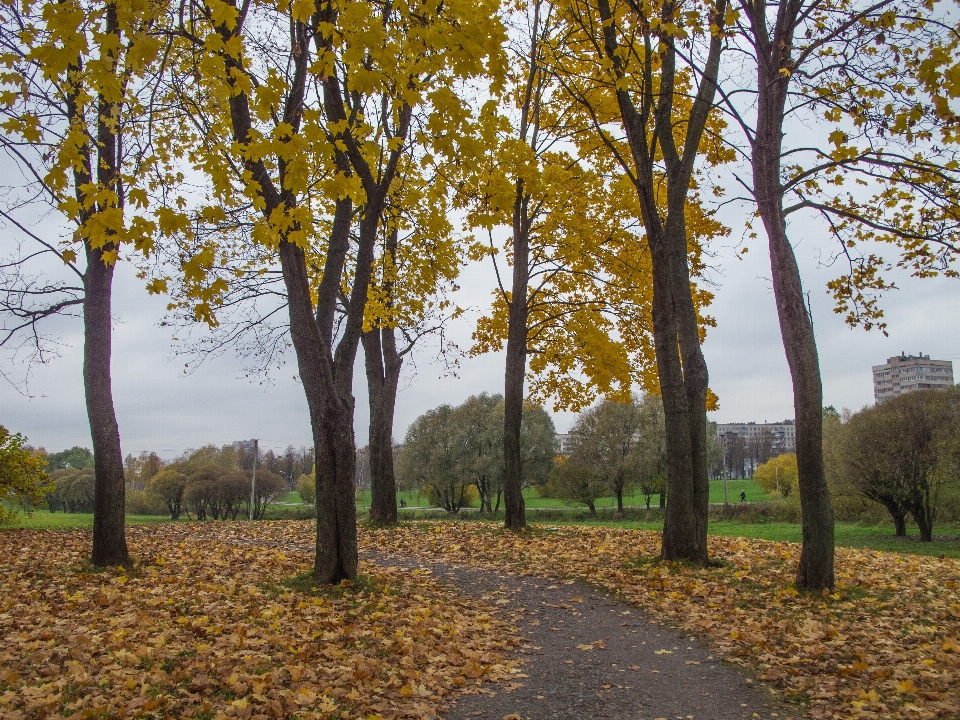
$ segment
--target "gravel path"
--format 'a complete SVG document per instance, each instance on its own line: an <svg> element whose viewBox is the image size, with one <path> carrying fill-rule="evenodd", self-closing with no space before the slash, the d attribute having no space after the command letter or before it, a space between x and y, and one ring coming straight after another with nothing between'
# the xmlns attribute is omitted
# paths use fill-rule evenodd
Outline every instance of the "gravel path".
<svg viewBox="0 0 960 720"><path fill-rule="evenodd" d="M770 694L732 667L717 660L692 638L656 623L643 610L620 602L583 585L540 578L492 573L450 564L422 562L409 557L366 552L362 558L375 564L430 571L437 580L499 608L523 631L526 640L520 647L524 676L506 687L457 698L444 713L445 720L503 720L538 720L579 719L652 720L665 719L740 720L744 718L798 718L799 709L780 704Z"/></svg>

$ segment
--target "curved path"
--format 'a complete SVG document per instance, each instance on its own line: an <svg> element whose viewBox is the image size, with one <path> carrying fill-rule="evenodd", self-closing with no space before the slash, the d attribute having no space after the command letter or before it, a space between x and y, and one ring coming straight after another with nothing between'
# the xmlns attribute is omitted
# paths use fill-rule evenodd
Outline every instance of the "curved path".
<svg viewBox="0 0 960 720"><path fill-rule="evenodd" d="M520 648L524 676L506 687L490 686L488 691L456 698L444 712L446 720L503 720L601 719L630 720L688 719L701 720L740 720L744 718L799 719L800 709L783 704L735 668L716 659L692 638L659 624L643 611L580 584L541 578L493 573L445 563L425 562L406 556L366 552L361 559L381 565L430 571L437 580L503 610L526 637Z"/></svg>

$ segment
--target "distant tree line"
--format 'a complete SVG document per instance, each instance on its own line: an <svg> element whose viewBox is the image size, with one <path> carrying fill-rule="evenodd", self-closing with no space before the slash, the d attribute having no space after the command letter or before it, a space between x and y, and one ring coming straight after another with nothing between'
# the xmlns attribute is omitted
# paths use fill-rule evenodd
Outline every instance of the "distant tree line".
<svg viewBox="0 0 960 720"><path fill-rule="evenodd" d="M169 514L173 520L184 516L200 520L232 519L249 516L252 502L254 519L262 519L268 505L295 486L297 477L312 471L313 452L291 446L280 456L270 450L260 453L257 464L255 491L251 499L254 458L251 451L227 445L220 448L209 444L197 450L188 451L171 463L166 463L154 452L142 452L138 455L128 455L125 460L127 514ZM44 497L51 512L88 513L94 511L94 456L88 448L75 447L55 454L38 451L46 460L53 487Z"/></svg>
<svg viewBox="0 0 960 720"><path fill-rule="evenodd" d="M667 463L663 406L659 396L647 395L624 403L606 400L580 414L570 432L569 451L558 458L547 484L538 489L541 495L561 498L586 505L592 513L596 512L596 501L602 497L616 496L618 512L623 513L623 498L639 488L649 509L653 496L659 495L659 506L665 506Z"/></svg>
<svg viewBox="0 0 960 720"><path fill-rule="evenodd" d="M469 398L459 406L442 405L418 417L410 426L398 455L396 472L399 487L403 489L418 489L429 497L431 503L454 513L478 500L482 512L493 513L500 509L504 488L504 465L503 444L504 404L502 396L483 393ZM524 407L521 428L521 473L523 486L530 487L546 482L553 468L556 451L556 434L552 420L542 407Z"/></svg>

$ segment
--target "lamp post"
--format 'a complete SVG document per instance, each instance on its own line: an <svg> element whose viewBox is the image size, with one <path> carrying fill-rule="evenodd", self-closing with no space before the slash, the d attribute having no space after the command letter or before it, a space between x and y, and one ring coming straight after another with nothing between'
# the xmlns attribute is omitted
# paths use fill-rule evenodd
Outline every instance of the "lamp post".
<svg viewBox="0 0 960 720"><path fill-rule="evenodd" d="M256 473L258 454L258 439L254 439L253 442L254 446L253 457L252 484L251 485L251 496L249 508L249 518L252 522L254 518L255 490L256 480Z"/></svg>

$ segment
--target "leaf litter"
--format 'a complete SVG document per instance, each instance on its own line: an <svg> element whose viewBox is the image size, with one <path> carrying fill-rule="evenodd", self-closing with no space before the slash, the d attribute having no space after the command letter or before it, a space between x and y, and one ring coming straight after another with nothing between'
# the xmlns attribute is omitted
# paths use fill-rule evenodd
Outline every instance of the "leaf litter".
<svg viewBox="0 0 960 720"><path fill-rule="evenodd" d="M133 568L96 571L86 563L90 532L0 531L0 717L10 720L33 718L282 718L435 718L452 692L476 691L483 683L511 680L519 671L510 656L518 632L485 604L464 600L425 574L362 564L363 582L314 593L309 586L310 552L255 543L294 530L280 523L208 523L128 527L128 542L137 561ZM302 523L295 532L306 535L310 528Z"/></svg>
<svg viewBox="0 0 960 720"><path fill-rule="evenodd" d="M308 568L314 528L311 522L168 524L127 529L133 550L142 560L134 573L93 573L82 565L90 534L19 531L0 532L0 632L6 641L0 651L0 715L7 717L163 717L175 713L188 717L431 717L454 692L476 692L484 681L507 683L520 671L509 658L517 633L490 605L463 599L434 583L427 574L363 565L374 589L307 595L276 584ZM792 586L799 545L739 538L710 537L710 552L718 566L700 568L657 560L659 533L615 528L559 527L516 534L482 523L422 522L360 532L360 548L556 579L558 583L588 582L700 638L722 659L754 669L781 698L801 703L808 718L955 718L960 700L960 561L838 547L834 593L800 593Z"/></svg>
<svg viewBox="0 0 960 720"><path fill-rule="evenodd" d="M783 699L801 704L808 718L957 718L960 698L960 560L841 548L836 549L836 589L830 593L798 592L793 583L800 552L799 544L738 538L709 537L709 550L715 566L700 568L659 560L660 536L657 532L601 527L535 527L519 535L484 523L422 522L362 534L362 547L498 570L586 582L603 589L702 639L718 657L753 669Z"/></svg>

